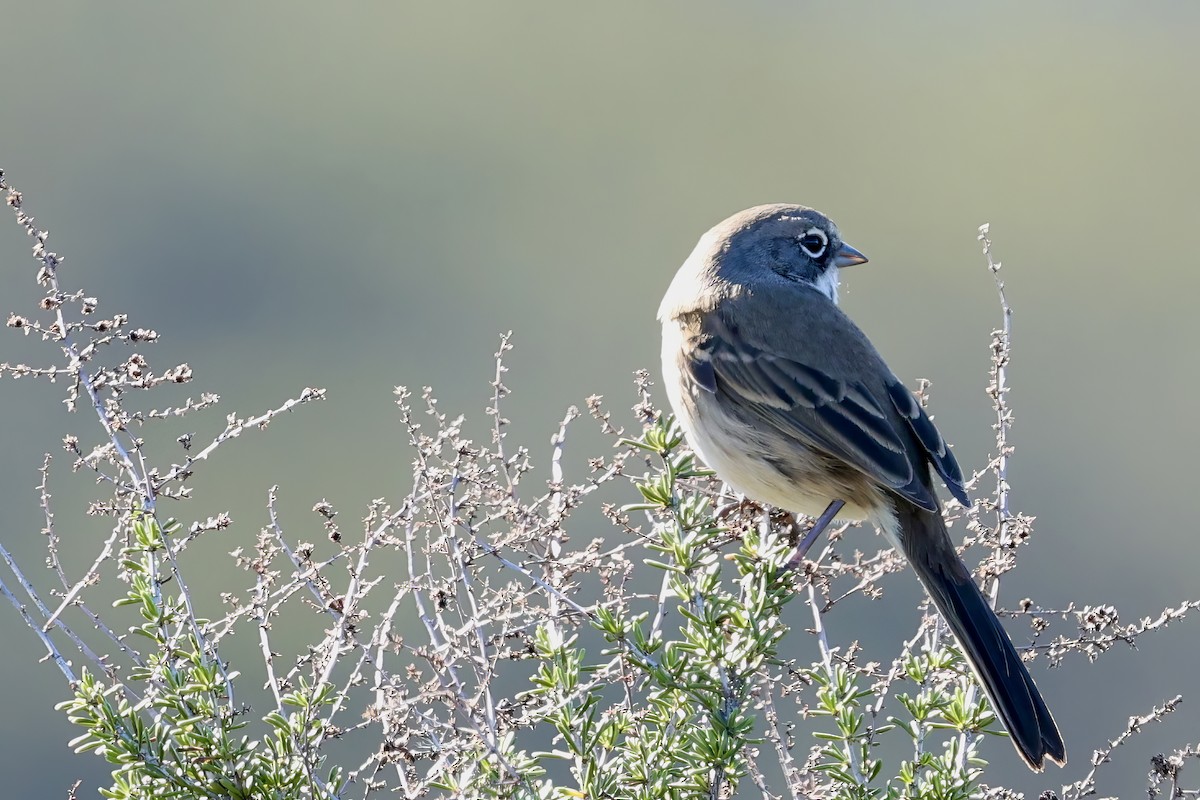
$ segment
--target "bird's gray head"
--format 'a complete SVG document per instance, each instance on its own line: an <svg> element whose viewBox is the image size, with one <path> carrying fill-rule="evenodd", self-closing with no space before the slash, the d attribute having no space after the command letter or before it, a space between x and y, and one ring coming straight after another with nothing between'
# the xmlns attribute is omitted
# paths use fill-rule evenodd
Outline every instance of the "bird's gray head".
<svg viewBox="0 0 1200 800"><path fill-rule="evenodd" d="M798 205L777 204L759 206L742 211L721 222L702 237L690 260L699 257L707 262L707 270L714 270L716 279L736 284L759 283L773 273L783 279L809 284L837 303L838 269L867 261L863 254L843 241L837 227L828 217L813 209Z"/></svg>

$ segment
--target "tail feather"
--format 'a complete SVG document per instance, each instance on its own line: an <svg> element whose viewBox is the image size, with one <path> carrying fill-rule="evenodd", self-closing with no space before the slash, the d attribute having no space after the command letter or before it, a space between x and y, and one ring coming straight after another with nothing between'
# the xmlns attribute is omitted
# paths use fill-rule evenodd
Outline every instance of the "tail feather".
<svg viewBox="0 0 1200 800"><path fill-rule="evenodd" d="M1065 744L1045 702L1002 625L956 552L940 515L901 502L900 517L900 536L906 555L941 615L947 622L990 701L994 711L1010 735L1019 754L1031 768L1040 771L1046 758L1061 765L1066 761Z"/></svg>

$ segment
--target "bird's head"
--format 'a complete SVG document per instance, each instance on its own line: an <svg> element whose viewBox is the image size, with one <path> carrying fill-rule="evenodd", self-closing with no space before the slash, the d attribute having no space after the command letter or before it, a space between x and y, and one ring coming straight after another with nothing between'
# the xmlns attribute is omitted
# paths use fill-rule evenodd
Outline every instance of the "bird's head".
<svg viewBox="0 0 1200 800"><path fill-rule="evenodd" d="M837 227L828 217L813 209L798 205L776 204L750 208L731 217L716 226L706 234L713 258L713 265L721 277L736 283L757 278L767 270L785 279L809 284L837 303L838 272L841 268L866 262L867 258L859 251L843 241Z"/></svg>

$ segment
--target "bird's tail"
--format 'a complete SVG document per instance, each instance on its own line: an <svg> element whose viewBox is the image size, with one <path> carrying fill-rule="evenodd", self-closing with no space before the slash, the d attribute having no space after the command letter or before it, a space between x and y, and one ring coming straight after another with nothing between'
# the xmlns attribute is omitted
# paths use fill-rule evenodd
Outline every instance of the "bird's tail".
<svg viewBox="0 0 1200 800"><path fill-rule="evenodd" d="M899 503L900 535L907 557L940 613L949 626L988 697L996 714L1009 733L1018 753L1033 770L1041 771L1046 757L1061 765L1067 761L1063 739L1042 697L1002 625L955 550L940 514L928 512L906 503Z"/></svg>

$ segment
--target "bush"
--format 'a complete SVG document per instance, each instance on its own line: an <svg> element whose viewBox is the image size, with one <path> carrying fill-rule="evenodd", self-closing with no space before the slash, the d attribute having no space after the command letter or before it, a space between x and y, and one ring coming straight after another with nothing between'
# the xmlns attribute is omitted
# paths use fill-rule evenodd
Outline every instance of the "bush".
<svg viewBox="0 0 1200 800"><path fill-rule="evenodd" d="M163 517L160 500L190 498L189 480L214 451L325 394L314 387L256 416L229 415L223 430L205 444L180 436L176 464L153 457L150 446L163 422L211 412L219 398L208 393L157 411L138 401L148 393L193 379L186 363L156 372L139 351L159 338L122 314L100 319L97 299L60 283L58 257L0 171L0 187L33 245L43 299L37 312L9 316L8 328L44 342L58 360L52 368L0 364L0 374L59 382L71 410L97 416L99 444L64 438L72 469L102 487L88 513L112 521L112 532L82 576L67 574L43 466L48 562L61 587L36 587L2 546L11 575L0 586L70 685L72 697L59 707L81 730L73 745L112 762L111 798L337 798L374 793L469 798L721 798L758 792L763 797L1004 797L1008 791L984 784L987 765L978 755L982 736L1001 735L952 640L928 614L888 665L864 661L858 647L834 648L827 633L846 597L879 595L883 577L905 567L893 552L846 553L837 528L808 559L794 558L801 522L731 495L692 456L673 421L653 405L648 374L638 373L632 419L620 423L595 396L586 411L613 444L612 452L588 460L588 480L568 485L563 464L568 434L583 414L572 408L554 434L549 482L536 481L530 450L507 442L503 413L505 336L496 355L490 441L482 445L463 434L463 420L441 413L431 390L395 392L413 454L411 490L398 502L374 501L356 538L343 533L331 504L315 506L331 545L296 542L280 524L274 489L267 502L268 526L230 558L245 575L245 595L219 597L224 615L203 619L191 590L190 544L230 523L221 513L187 522ZM980 498L971 509L949 507L992 597L1033 531L1032 519L1009 508L1008 309L999 281L1004 323L992 336L990 393L996 414L996 455L969 483ZM1195 600L1133 625L1123 625L1112 607L1048 610L1024 600L1012 615L1031 624L1029 655L1055 665L1071 652L1095 657L1196 609ZM1098 792L1097 774L1113 749L1178 706L1178 697L1138 718L1082 767L1062 796L1078 799ZM780 656L789 601L806 606L817 657L801 664ZM1149 789L1182 797L1181 770L1197 751L1190 746L1156 760ZM258 640L262 663L234 665L224 645L237 630ZM607 534L584 541L576 519L601 511ZM285 656L276 632L284 628L306 643ZM99 586L119 594L113 609L98 610ZM246 682L268 690L255 702L240 700ZM357 759L333 751L337 741L352 741ZM984 227L980 236L989 267L997 275ZM64 652L77 652L86 666L76 669Z"/></svg>

